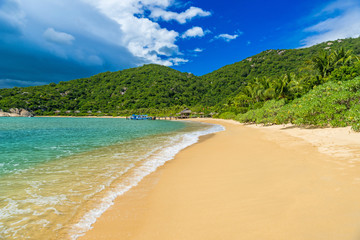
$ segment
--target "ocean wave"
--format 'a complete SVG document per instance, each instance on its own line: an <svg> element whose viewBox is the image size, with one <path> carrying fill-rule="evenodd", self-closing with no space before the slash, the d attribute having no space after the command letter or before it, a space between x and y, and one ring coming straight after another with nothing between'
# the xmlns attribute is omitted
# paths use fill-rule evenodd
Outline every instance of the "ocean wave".
<svg viewBox="0 0 360 240"><path fill-rule="evenodd" d="M140 159L139 161L146 159L141 165L133 169L131 176L116 186L114 190L108 192L97 207L85 213L79 221L71 227L69 233L71 239L76 239L84 235L86 231L90 230L98 218L113 204L115 199L119 196L122 195L136 185L146 176L153 172L159 167L163 165L168 161L173 159L177 153L199 141L199 137L226 130L222 125L206 124L210 128L203 130L184 133L180 133L167 139L165 146L162 146L154 149Z"/></svg>

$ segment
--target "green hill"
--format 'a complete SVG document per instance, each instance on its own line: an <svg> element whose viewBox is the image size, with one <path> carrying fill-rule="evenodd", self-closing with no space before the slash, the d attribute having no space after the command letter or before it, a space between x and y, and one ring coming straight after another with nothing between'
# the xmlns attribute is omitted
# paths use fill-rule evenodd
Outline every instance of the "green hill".
<svg viewBox="0 0 360 240"><path fill-rule="evenodd" d="M86 113L90 110L93 114L99 111L103 113L119 114L126 110L147 109L150 111L157 109L166 109L178 106L192 106L199 102L206 89L198 77L187 73L182 73L167 67L156 65L144 65L146 66L115 72L107 72L96 75L89 78L80 79L41 86L23 88L1 89L0 92L1 98L0 103L0 107L4 110L15 107L29 109L39 115L53 115L57 110L64 114L70 111L73 115L75 112Z"/></svg>
<svg viewBox="0 0 360 240"><path fill-rule="evenodd" d="M204 81L211 82L211 88L208 93L208 97L212 100L210 105L215 105L220 102L224 104L222 96L226 95L230 97L237 95L247 83L255 78L265 77L274 78L283 76L284 74L291 73L301 74L305 72L309 74L315 74L309 67L308 61L321 50L327 50L338 49L342 47L346 50L351 49L355 55L360 55L360 38L350 39L331 41L313 46L309 48L274 50L268 50L239 62L225 66L213 72L201 77Z"/></svg>
<svg viewBox="0 0 360 240"><path fill-rule="evenodd" d="M85 115L92 114L123 115L137 112L153 114L168 114L177 112L185 107L189 107L193 110L208 112L230 112L234 114L242 113L252 109L261 108L265 102L272 99L285 98L287 102L304 94L315 86L325 82L325 78L319 79L317 70L309 66L309 61L322 50L330 52L341 47L346 50L350 49L356 54L360 54L360 38L327 42L309 48L280 50L269 50L230 65L226 66L206 75L198 77L188 73L183 73L167 67L152 64L116 72L109 72L101 73L91 77L41 86L21 88L0 89L0 109L6 111L12 108L23 108L33 112L38 115ZM267 87L267 93L260 96L251 95L249 91L257 88L261 85L262 88ZM289 90L288 93L269 89L277 84L284 90L283 82L286 77ZM337 70L340 78L345 74ZM298 86L294 85L297 80Z"/></svg>

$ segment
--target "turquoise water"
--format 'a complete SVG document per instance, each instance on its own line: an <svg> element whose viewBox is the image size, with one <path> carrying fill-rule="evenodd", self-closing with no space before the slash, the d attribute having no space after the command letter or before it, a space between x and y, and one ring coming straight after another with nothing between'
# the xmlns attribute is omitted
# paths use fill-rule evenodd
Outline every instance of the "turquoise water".
<svg viewBox="0 0 360 240"><path fill-rule="evenodd" d="M55 160L55 159L86 151L92 149L111 145L127 141L144 136L178 130L184 128L185 124L181 122L159 121L128 121L124 119L107 119L85 118L0 118L0 151L1 155L0 162L0 176L7 173L11 173L15 171L28 168L37 164Z"/></svg>
<svg viewBox="0 0 360 240"><path fill-rule="evenodd" d="M0 118L0 239L76 239L87 231L96 220L113 202L115 198L138 184L141 179L172 158L181 150L197 141L199 136L223 130L221 126L190 122L168 121L130 121L123 119L74 118Z"/></svg>

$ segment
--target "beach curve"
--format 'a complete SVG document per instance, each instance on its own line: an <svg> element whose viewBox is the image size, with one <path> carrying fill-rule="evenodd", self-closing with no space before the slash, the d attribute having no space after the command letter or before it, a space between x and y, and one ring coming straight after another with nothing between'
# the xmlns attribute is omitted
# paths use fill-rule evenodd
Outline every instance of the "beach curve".
<svg viewBox="0 0 360 240"><path fill-rule="evenodd" d="M284 132L244 126L230 121L216 120L201 120L210 123L217 123L226 127L226 131L203 137L200 143L193 145L182 151L172 161L168 162L157 171L144 178L140 184L116 199L115 204L104 213L82 239L250 239L303 239L358 239L360 235L360 190L357 175L360 166L356 163L347 164L346 160L320 153L316 147L303 139ZM344 163L340 168L339 161Z"/></svg>

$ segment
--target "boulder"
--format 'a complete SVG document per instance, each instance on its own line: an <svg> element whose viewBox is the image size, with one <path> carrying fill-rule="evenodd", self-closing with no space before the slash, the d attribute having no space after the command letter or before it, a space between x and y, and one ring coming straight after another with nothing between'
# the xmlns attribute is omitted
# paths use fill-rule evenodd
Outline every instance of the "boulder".
<svg viewBox="0 0 360 240"><path fill-rule="evenodd" d="M20 114L20 110L17 108L11 108L9 111L9 113L14 114L18 114L19 115Z"/></svg>
<svg viewBox="0 0 360 240"><path fill-rule="evenodd" d="M1 109L0 110L0 117L9 117L10 116L9 113L5 112Z"/></svg>
<svg viewBox="0 0 360 240"><path fill-rule="evenodd" d="M25 117L33 117L34 115L30 112L24 109L21 109L20 114L20 116Z"/></svg>
<svg viewBox="0 0 360 240"><path fill-rule="evenodd" d="M0 117L33 117L34 115L30 112L24 109L12 108L8 111L10 112L5 112L2 110L0 110Z"/></svg>

